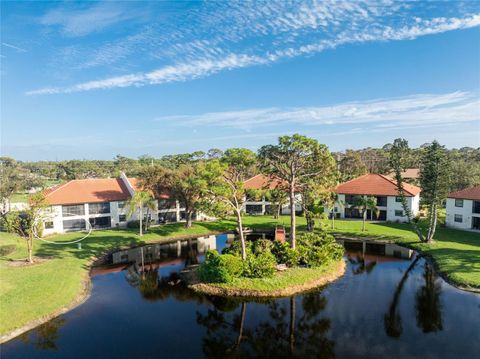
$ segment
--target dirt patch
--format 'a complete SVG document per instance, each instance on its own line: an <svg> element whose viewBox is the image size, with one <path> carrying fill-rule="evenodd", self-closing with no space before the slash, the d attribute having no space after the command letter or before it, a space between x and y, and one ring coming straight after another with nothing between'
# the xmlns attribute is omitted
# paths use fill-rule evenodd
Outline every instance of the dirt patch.
<svg viewBox="0 0 480 359"><path fill-rule="evenodd" d="M214 284L199 283L193 272L188 273L184 278L189 283L188 287L197 292L205 294L226 297L232 296L235 297L262 297L266 298L279 297L286 297L311 290L323 286L336 280L344 275L346 267L346 263L342 260L337 263L329 272L321 274L316 278L300 285L294 285L289 287L267 291L263 291L251 289L237 288L234 287L228 288L221 287Z"/></svg>
<svg viewBox="0 0 480 359"><path fill-rule="evenodd" d="M33 259L33 263L29 263L27 259L20 259L12 260L8 261L7 265L10 267L25 267L32 266L44 263L53 259L55 258L53 257L34 257Z"/></svg>

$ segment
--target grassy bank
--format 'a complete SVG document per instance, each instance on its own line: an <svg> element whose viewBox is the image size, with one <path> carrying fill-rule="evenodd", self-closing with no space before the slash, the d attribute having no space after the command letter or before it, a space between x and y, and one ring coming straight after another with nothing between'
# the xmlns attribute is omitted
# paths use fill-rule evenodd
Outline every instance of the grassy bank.
<svg viewBox="0 0 480 359"><path fill-rule="evenodd" d="M85 291L85 282L88 278L89 263L92 256L120 247L172 238L232 230L235 226L234 221L221 221L213 223L197 223L190 229L183 228L183 224L173 224L155 228L141 238L134 231L126 230L115 230L95 231L87 239L82 242L82 250L78 249L76 244L64 245L57 245L45 243L37 240L34 246L34 255L40 257L51 257L47 262L25 267L12 267L9 259L21 259L27 256L25 241L11 234L0 232L0 245L17 245L17 250L13 253L0 259L0 336L23 326L32 321L39 320L59 311L63 308L71 306ZM69 241L80 237L78 232L55 236L48 240L63 241Z"/></svg>
<svg viewBox="0 0 480 359"><path fill-rule="evenodd" d="M381 239L394 241L420 251L433 259L440 272L452 282L461 286L480 288L480 233L438 227L432 244L426 244L419 242L418 238L408 224L386 223L367 223L365 232L361 231L362 225L361 221L335 220L335 230L331 230L331 221L324 220L323 223L326 229L336 235L341 235L353 237L366 237L372 239ZM289 227L289 221L287 217L283 217L277 221L268 217L245 217L245 225L255 228L270 227L274 226L278 223ZM305 229L305 219L301 217L297 219L301 231Z"/></svg>
<svg viewBox="0 0 480 359"><path fill-rule="evenodd" d="M225 220L212 223L195 223L193 227L187 230L180 224L165 225L154 229L149 233L140 238L134 231L124 230L110 230L93 232L91 236L83 242L81 251L74 245L56 245L35 241L35 256L52 257L47 262L27 267L11 267L9 263L10 259L26 258L26 247L24 241L12 235L0 232L0 245L14 244L18 247L15 252L5 257L0 257L0 336L34 321L47 317L71 305L82 295L91 257L119 247L192 235L201 235L213 232L222 232L233 230L236 226L234 221ZM442 228L438 229L435 243L428 246L420 243L407 225L397 224L383 224L367 223L367 232L361 232L361 222L345 221L336 221L336 233L353 236L365 236L392 240L412 246L432 256L441 271L453 281L462 285L480 287L480 234ZM245 225L254 228L271 228L278 224L283 224L288 227L289 220L286 216L276 221L270 217L246 216ZM77 233L54 236L55 241L66 241L79 238ZM304 218L297 218L301 231L305 223ZM292 274L288 280L304 280Z"/></svg>

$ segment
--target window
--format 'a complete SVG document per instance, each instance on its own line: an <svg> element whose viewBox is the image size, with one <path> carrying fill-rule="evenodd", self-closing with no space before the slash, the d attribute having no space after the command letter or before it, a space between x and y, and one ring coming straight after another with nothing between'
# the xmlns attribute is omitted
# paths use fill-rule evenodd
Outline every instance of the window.
<svg viewBox="0 0 480 359"><path fill-rule="evenodd" d="M473 201L472 208L472 212L475 213L480 213L480 201Z"/></svg>
<svg viewBox="0 0 480 359"><path fill-rule="evenodd" d="M463 199L455 199L455 207L463 207Z"/></svg>
<svg viewBox="0 0 480 359"><path fill-rule="evenodd" d="M345 198L345 202L350 205L356 204L355 203L356 201L359 196L353 195L346 195Z"/></svg>
<svg viewBox="0 0 480 359"><path fill-rule="evenodd" d="M71 220L64 220L63 223L63 227L64 231L68 231L83 230L87 227L86 226L85 220L81 219L73 219Z"/></svg>
<svg viewBox="0 0 480 359"><path fill-rule="evenodd" d="M104 202L106 203L90 203L89 206L89 214L101 214L110 213L110 203L108 202Z"/></svg>
<svg viewBox="0 0 480 359"><path fill-rule="evenodd" d="M158 208L159 210L172 209L176 209L176 200L164 199L159 199L158 202Z"/></svg>
<svg viewBox="0 0 480 359"><path fill-rule="evenodd" d="M111 227L111 217L107 216L109 217L100 217L90 218L89 220L90 224L94 229L99 228L106 228Z"/></svg>
<svg viewBox="0 0 480 359"><path fill-rule="evenodd" d="M52 221L49 221L44 223L44 228L47 229L53 229L54 227L54 225Z"/></svg>
<svg viewBox="0 0 480 359"><path fill-rule="evenodd" d="M121 214L120 216L119 214L119 222L126 222L127 218L126 220L126 216L125 214Z"/></svg>
<svg viewBox="0 0 480 359"><path fill-rule="evenodd" d="M62 216L66 217L67 216L73 216L84 215L85 213L85 208L84 204L79 204L81 205L66 205L62 206Z"/></svg>
<svg viewBox="0 0 480 359"><path fill-rule="evenodd" d="M385 196L378 196L376 199L376 205L379 206L386 207L387 205L387 197Z"/></svg>
<svg viewBox="0 0 480 359"><path fill-rule="evenodd" d="M463 216L459 214L455 214L454 217L454 221L460 223L464 222L463 221Z"/></svg>
<svg viewBox="0 0 480 359"><path fill-rule="evenodd" d="M395 216L398 217L402 217L404 216L403 211L404 210L395 210Z"/></svg>
<svg viewBox="0 0 480 359"><path fill-rule="evenodd" d="M395 202L400 203L402 202L402 198L400 196L396 196L395 198Z"/></svg>
<svg viewBox="0 0 480 359"><path fill-rule="evenodd" d="M125 203L124 201L121 201L117 202L117 204L119 209L120 209L124 208L125 204Z"/></svg>

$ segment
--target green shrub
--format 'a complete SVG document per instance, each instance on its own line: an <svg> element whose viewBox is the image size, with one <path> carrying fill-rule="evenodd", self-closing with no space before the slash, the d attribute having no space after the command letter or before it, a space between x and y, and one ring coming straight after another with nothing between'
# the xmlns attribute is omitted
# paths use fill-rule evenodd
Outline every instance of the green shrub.
<svg viewBox="0 0 480 359"><path fill-rule="evenodd" d="M249 255L244 263L244 267L243 276L253 278L261 278L272 277L275 272L276 268L276 262L275 258L272 253L267 251L257 255Z"/></svg>
<svg viewBox="0 0 480 359"><path fill-rule="evenodd" d="M231 283L235 277L236 278L242 275L243 271L243 264L241 258L230 254L219 255L216 250L209 250L206 254L205 262L200 266L199 271L200 279L205 282L212 283Z"/></svg>
<svg viewBox="0 0 480 359"><path fill-rule="evenodd" d="M297 249L299 257L298 263L310 267L318 267L332 261L340 260L342 257L344 252L344 248L336 242L333 236L324 232L319 233L306 233L299 237L297 243Z"/></svg>
<svg viewBox="0 0 480 359"><path fill-rule="evenodd" d="M274 241L273 243L271 252L275 257L277 264L285 264L289 267L293 267L297 265L299 257L298 251L291 248L290 244L286 242Z"/></svg>
<svg viewBox="0 0 480 359"><path fill-rule="evenodd" d="M271 253L271 252L273 245L271 240L261 239L254 241L252 245L252 252L256 255L262 254L265 253Z"/></svg>
<svg viewBox="0 0 480 359"><path fill-rule="evenodd" d="M127 228L132 229L139 229L140 225L140 224L139 220L131 220L127 222Z"/></svg>
<svg viewBox="0 0 480 359"><path fill-rule="evenodd" d="M0 256L6 256L16 251L16 245L12 244L13 245L4 245L0 246Z"/></svg>

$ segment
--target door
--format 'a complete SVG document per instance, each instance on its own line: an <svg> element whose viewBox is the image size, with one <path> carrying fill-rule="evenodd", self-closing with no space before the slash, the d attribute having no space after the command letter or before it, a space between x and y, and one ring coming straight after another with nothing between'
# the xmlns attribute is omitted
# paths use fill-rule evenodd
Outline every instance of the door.
<svg viewBox="0 0 480 359"><path fill-rule="evenodd" d="M472 217L472 229L480 230L480 217Z"/></svg>

